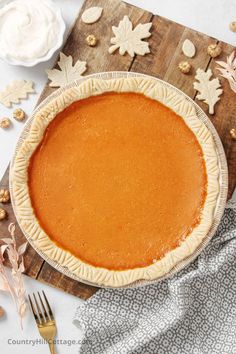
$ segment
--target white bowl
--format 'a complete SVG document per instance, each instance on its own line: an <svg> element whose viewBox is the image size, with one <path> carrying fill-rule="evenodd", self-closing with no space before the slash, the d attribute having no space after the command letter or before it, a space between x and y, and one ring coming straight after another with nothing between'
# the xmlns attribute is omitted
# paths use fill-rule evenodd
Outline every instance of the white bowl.
<svg viewBox="0 0 236 354"><path fill-rule="evenodd" d="M36 65L42 62L48 61L58 49L62 46L66 27L62 15L60 8L56 5L50 0L43 0L47 2L54 11L56 16L57 17L60 28L60 30L58 34L57 40L55 44L44 56L34 59L27 61L23 61L17 60L8 56L4 56L3 53L0 53L0 58L7 63L12 65L19 66L31 67ZM5 0L1 1L0 0L0 5L1 7L9 3L14 0Z"/></svg>

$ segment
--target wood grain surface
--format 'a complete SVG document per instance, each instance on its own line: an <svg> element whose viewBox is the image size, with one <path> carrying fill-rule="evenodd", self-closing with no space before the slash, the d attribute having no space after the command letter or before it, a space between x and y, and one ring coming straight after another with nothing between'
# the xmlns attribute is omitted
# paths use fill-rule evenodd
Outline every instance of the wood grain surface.
<svg viewBox="0 0 236 354"><path fill-rule="evenodd" d="M205 70L209 67L213 70L214 74L218 75L216 68L215 60L210 58L207 54L207 46L212 43L218 43L217 40L161 17L157 16L138 8L116 0L109 1L105 0L86 0L71 32L62 50L66 55L72 55L74 62L78 59L87 61L88 68L86 74L98 72L118 70L139 72L157 77L165 80L179 88L195 100L196 94L193 88L194 75L197 68L201 68ZM220 102L216 104L215 114L210 117L220 136L226 153L229 171L229 187L228 198L230 198L236 185L236 142L232 140L229 132L231 128L236 127L236 96L230 89L226 80L221 79L224 92ZM134 26L139 23L152 22L151 35L149 39L151 53L144 56L136 56L132 58L128 55L120 56L117 50L112 56L108 52L111 36L113 38L112 25L117 25L124 15L128 15ZM86 299L96 292L97 288L77 282L61 274L49 265L29 246L25 254L26 275L63 290L69 293ZM191 40L196 44L197 52L195 58L189 60L192 65L192 72L188 75L181 74L177 68L179 62L186 59L181 51L182 43L187 38ZM101 19L96 23L91 25L85 24L81 21L81 15L85 9L92 6L102 6L104 10ZM0 238L5 237L8 233L7 229L10 222L17 222L10 203L3 206L8 211L8 219L0 222ZM221 43L223 50L219 60L224 60L235 48L225 43ZM90 34L94 34L98 40L98 45L94 47L89 47L84 39ZM39 102L55 90L47 84L40 97ZM24 236L17 225L16 232L18 244L24 242ZM1 187L8 187L8 169L1 182ZM207 107L204 103L197 101L197 102L207 114Z"/></svg>

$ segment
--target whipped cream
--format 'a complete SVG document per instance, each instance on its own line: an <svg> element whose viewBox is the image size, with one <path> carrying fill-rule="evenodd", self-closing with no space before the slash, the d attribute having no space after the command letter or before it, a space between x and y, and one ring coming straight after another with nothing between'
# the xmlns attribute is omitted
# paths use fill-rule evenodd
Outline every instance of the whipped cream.
<svg viewBox="0 0 236 354"><path fill-rule="evenodd" d="M57 42L60 29L60 23L57 12L54 8L53 4L46 0L15 0L3 7L0 11L0 50L1 56L15 60L28 62L43 57L48 53L50 49L54 47Z"/></svg>

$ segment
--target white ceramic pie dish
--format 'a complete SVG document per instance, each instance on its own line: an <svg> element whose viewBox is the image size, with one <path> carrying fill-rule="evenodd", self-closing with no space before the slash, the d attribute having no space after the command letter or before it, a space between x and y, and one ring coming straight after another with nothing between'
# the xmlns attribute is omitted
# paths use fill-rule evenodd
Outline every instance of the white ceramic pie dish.
<svg viewBox="0 0 236 354"><path fill-rule="evenodd" d="M167 275L158 278L152 281L137 281L127 286L143 285L150 284L168 277L181 269L187 265L197 256L210 240L214 233L218 225L223 212L226 200L228 183L227 178L227 167L223 148L219 138L213 126L208 118L202 110L197 106L198 105L180 91L167 83L162 81L162 84L172 88L186 97L195 107L198 117L207 127L211 131L215 145L220 168L220 175L219 180L220 188L220 192L218 196L212 227L206 236L203 241L192 255L186 258L175 266ZM16 153L26 137L35 114L53 99L63 92L66 89L77 86L86 79L92 77L103 79L107 79L125 77L135 77L135 76L148 78L149 77L141 74L121 72L112 72L108 73L102 73L89 76L82 78L67 86L58 90L47 98L44 102L41 103L27 123L25 129L20 138L16 148ZM66 268L56 262L51 260L40 250L37 247L24 230L22 230L29 241L39 254L50 264L55 268L64 274L72 278L82 282L97 286L99 284L90 283L79 278L73 274ZM12 192L12 178L10 173L10 186L12 197L13 208L16 211L14 204L14 196ZM14 156L11 167L11 172L14 167L14 162L15 156ZM160 82L160 80L153 78L151 80L156 80ZM15 217L18 217L17 212Z"/></svg>
<svg viewBox="0 0 236 354"><path fill-rule="evenodd" d="M11 65L17 66L32 67L42 62L46 62L46 61L50 60L54 53L61 47L63 43L66 26L60 9L53 1L49 0L45 0L54 12L58 22L60 30L54 45L44 56L34 59L27 61L25 61L17 60L8 56L3 53L0 52L0 59L1 59L5 62ZM3 0L1 1L0 2L0 8L12 2L14 0ZM0 35L1 37L1 32Z"/></svg>

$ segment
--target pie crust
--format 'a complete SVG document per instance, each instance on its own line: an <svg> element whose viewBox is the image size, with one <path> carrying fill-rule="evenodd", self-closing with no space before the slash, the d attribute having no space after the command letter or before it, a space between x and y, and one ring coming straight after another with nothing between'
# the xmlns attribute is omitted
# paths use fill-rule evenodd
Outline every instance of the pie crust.
<svg viewBox="0 0 236 354"><path fill-rule="evenodd" d="M37 248L50 259L67 268L72 274L85 281L105 286L118 287L127 285L139 280L153 280L165 275L176 265L195 251L207 234L213 222L215 208L219 191L219 166L214 142L211 134L203 122L198 119L193 104L181 94L157 81L147 78L137 78L104 79L89 79L77 86L67 89L58 96L50 101L36 114L31 126L29 133L16 154L15 161L11 171L12 185L12 190L18 222ZM194 133L202 149L205 162L208 181L206 199L201 214L201 221L178 247L169 252L160 260L146 267L124 270L110 270L94 266L86 263L56 245L41 228L32 208L27 181L27 174L30 158L43 137L45 129L57 114L74 102L92 96L106 92L134 92L141 93L164 104L182 117L187 125Z"/></svg>

